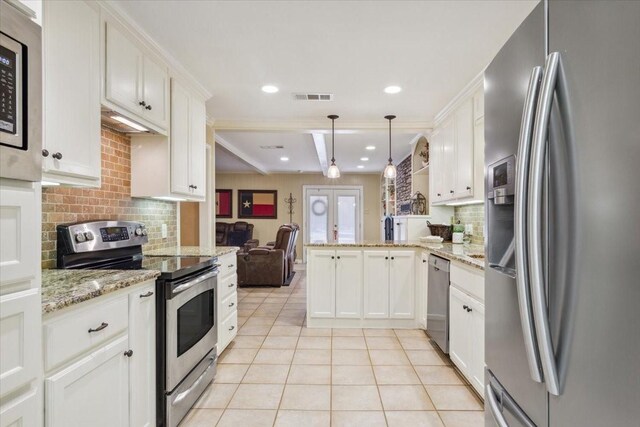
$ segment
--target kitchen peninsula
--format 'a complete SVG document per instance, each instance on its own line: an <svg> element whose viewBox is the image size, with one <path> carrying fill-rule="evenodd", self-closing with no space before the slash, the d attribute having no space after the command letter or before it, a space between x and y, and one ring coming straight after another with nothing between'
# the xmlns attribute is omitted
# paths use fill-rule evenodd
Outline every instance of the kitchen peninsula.
<svg viewBox="0 0 640 427"><path fill-rule="evenodd" d="M457 281L463 289L468 286L468 293L480 300L484 300L484 248L480 245L428 244L416 241L397 242L373 241L364 241L353 243L310 243L305 245L307 253L307 326L311 328L426 328L427 285L428 279L428 256L433 254L451 261L451 282Z"/></svg>

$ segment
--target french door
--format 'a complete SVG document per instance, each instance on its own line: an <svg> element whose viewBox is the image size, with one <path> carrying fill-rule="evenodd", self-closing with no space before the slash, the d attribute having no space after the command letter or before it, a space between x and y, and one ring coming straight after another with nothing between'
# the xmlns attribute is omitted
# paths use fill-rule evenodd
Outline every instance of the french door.
<svg viewBox="0 0 640 427"><path fill-rule="evenodd" d="M327 186L304 186L304 203L305 243L353 243L361 240L362 232L362 189L353 187Z"/></svg>

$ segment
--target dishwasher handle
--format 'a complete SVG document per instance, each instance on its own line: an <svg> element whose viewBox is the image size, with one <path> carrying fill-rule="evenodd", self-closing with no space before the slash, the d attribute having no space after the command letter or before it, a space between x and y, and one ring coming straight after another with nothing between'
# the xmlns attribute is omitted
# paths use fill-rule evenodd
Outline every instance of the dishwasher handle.
<svg viewBox="0 0 640 427"><path fill-rule="evenodd" d="M448 273L450 270L450 262L449 260L432 255L430 255L429 258L429 268L433 268L437 271L442 271Z"/></svg>

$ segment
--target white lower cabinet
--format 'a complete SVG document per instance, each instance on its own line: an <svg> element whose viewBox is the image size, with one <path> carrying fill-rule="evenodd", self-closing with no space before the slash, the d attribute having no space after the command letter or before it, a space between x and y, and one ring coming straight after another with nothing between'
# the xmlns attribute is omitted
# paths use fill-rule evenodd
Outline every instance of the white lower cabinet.
<svg viewBox="0 0 640 427"><path fill-rule="evenodd" d="M39 388L33 388L16 399L10 401L0 407L0 427L20 427L37 426L42 424L42 404L40 398Z"/></svg>
<svg viewBox="0 0 640 427"><path fill-rule="evenodd" d="M222 256L218 258L219 269L218 284L218 291L216 308L217 312L218 343L217 350L218 356L226 348L237 335L238 327L238 318L237 314L238 298L237 294L236 253L234 252Z"/></svg>
<svg viewBox="0 0 640 427"><path fill-rule="evenodd" d="M310 252L308 264L308 275L307 279L309 284L308 291L309 295L308 300L308 312L310 317L319 318L335 318L335 250L314 250Z"/></svg>
<svg viewBox="0 0 640 427"><path fill-rule="evenodd" d="M97 426L152 426L156 424L155 388L156 384L155 359L156 355L155 328L155 281L151 280L110 296L103 296L51 315L44 319L44 334L45 364L47 368L45 375L45 424L52 427ZM75 338L71 341L63 338L65 334ZM85 336L76 336L80 330Z"/></svg>
<svg viewBox="0 0 640 427"><path fill-rule="evenodd" d="M415 285L415 252L406 250L394 251L366 250L364 254L365 296L364 306L366 318L379 318L410 319L415 317L415 299L414 295Z"/></svg>
<svg viewBox="0 0 640 427"><path fill-rule="evenodd" d="M126 426L129 422L129 360L124 354L129 348L129 337L124 335L67 367L60 372L45 379L46 415L46 424L51 427L92 426Z"/></svg>
<svg viewBox="0 0 640 427"><path fill-rule="evenodd" d="M360 319L362 312L362 295L363 275L362 252L358 251L336 251L335 268L335 317L340 318L353 318Z"/></svg>
<svg viewBox="0 0 640 427"><path fill-rule="evenodd" d="M450 322L449 329L450 341L449 356L453 362L467 378L478 393L484 396L484 305L477 299L454 286L450 286Z"/></svg>
<svg viewBox="0 0 640 427"><path fill-rule="evenodd" d="M427 324L427 309L428 303L427 299L428 295L428 264L429 252L422 252L418 264L418 275L417 279L418 283L417 287L418 311L418 320L421 328L426 330Z"/></svg>

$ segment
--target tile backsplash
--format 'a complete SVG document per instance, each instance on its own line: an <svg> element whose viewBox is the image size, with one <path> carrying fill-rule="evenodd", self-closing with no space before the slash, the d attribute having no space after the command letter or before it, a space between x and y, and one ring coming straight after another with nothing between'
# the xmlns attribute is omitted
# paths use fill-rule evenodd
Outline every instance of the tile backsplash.
<svg viewBox="0 0 640 427"><path fill-rule="evenodd" d="M56 225L64 223L69 223L88 220L113 219L139 221L145 223L148 230L149 243L144 246L148 250L177 245L177 206L175 202L131 198L130 193L131 165L130 161L131 143L129 136L114 131L106 127L102 127L101 149L102 153L102 184L100 189L86 189L66 187L54 187L42 188L42 268L56 268ZM167 224L168 234L166 240L161 237L161 224Z"/></svg>
<svg viewBox="0 0 640 427"><path fill-rule="evenodd" d="M484 204L477 204L473 205L456 206L454 212L456 222L459 220L461 224L473 224L473 233L471 239L471 244L484 244L484 229L485 219Z"/></svg>

